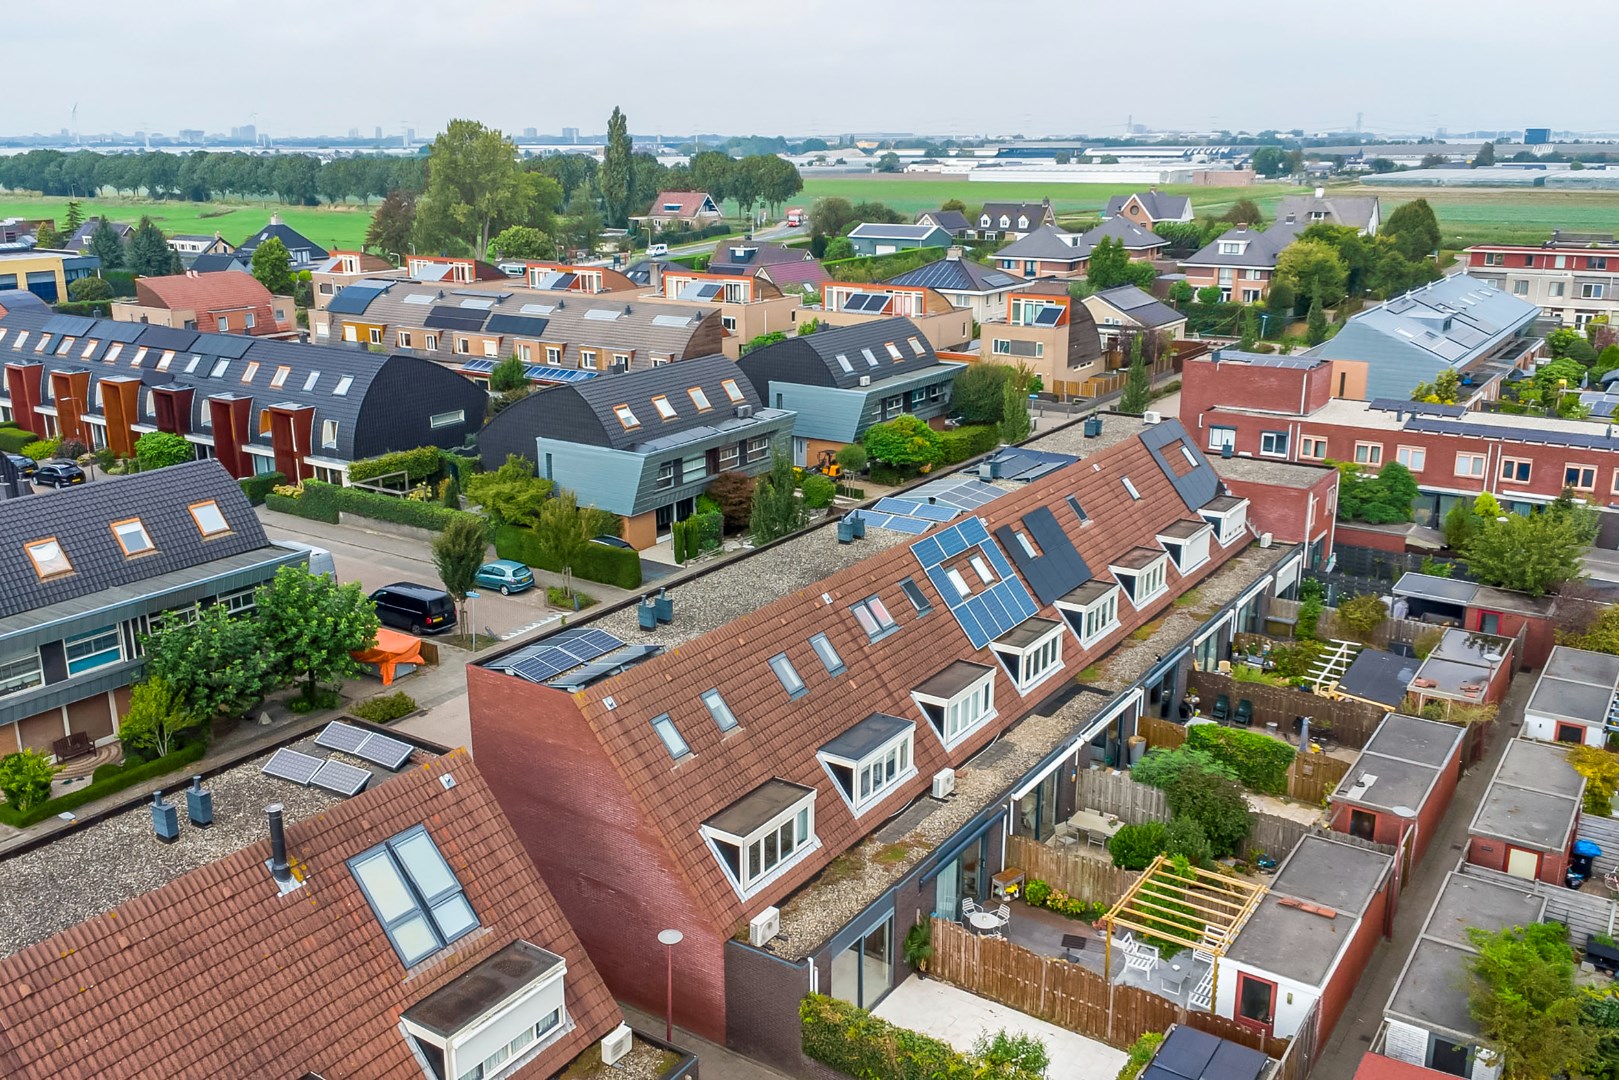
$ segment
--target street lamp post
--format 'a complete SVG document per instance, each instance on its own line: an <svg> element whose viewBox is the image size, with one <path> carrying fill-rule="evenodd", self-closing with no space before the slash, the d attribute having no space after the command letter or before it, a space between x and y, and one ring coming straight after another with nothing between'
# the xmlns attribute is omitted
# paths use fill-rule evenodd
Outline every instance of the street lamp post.
<svg viewBox="0 0 1619 1080"><path fill-rule="evenodd" d="M672 1042L673 997L672 992L672 967L673 947L683 940L683 933L676 929L667 929L659 932L658 941L665 947L666 957L666 1042Z"/></svg>
<svg viewBox="0 0 1619 1080"><path fill-rule="evenodd" d="M478 591L470 590L465 594L468 604L468 620L471 625L470 631L471 635L471 646L472 650L475 654L478 648L477 637L477 623L475 615L475 601L479 595Z"/></svg>

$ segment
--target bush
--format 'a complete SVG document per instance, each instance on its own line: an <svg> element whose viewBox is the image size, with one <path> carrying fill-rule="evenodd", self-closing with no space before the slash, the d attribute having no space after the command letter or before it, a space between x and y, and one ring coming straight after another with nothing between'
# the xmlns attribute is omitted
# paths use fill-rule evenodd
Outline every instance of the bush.
<svg viewBox="0 0 1619 1080"><path fill-rule="evenodd" d="M824 475L816 474L805 474L802 479L800 487L806 507L813 509L822 509L831 505L835 497L836 485L834 481Z"/></svg>
<svg viewBox="0 0 1619 1080"><path fill-rule="evenodd" d="M278 471L240 479L238 484L252 505L262 505L275 487L285 483L285 476Z"/></svg>
<svg viewBox="0 0 1619 1080"><path fill-rule="evenodd" d="M1184 770L1211 772L1233 780L1238 780L1236 771L1206 750L1193 749L1183 746L1170 749L1153 747L1131 770L1131 776L1137 782L1164 789Z"/></svg>
<svg viewBox="0 0 1619 1080"><path fill-rule="evenodd" d="M442 468L442 456L439 447L425 446L409 450L394 452L363 460L352 462L348 472L350 482L368 481L391 473L406 472L411 484L436 477Z"/></svg>
<svg viewBox="0 0 1619 1080"><path fill-rule="evenodd" d="M89 317L107 317L110 312L111 301L103 300L89 300L85 301L71 301L59 303L53 306L52 310L60 314L74 315Z"/></svg>
<svg viewBox="0 0 1619 1080"><path fill-rule="evenodd" d="M998 444L997 428L993 425L965 425L952 429L948 429L940 433L939 441L942 464L954 464L993 450Z"/></svg>
<svg viewBox="0 0 1619 1080"><path fill-rule="evenodd" d="M49 798L52 781L57 769L44 754L30 748L25 748L0 759L0 791L10 809L20 812L31 810Z"/></svg>
<svg viewBox="0 0 1619 1080"><path fill-rule="evenodd" d="M349 711L356 717L377 724L383 724L408 715L417 709L417 704L412 697L403 691L399 691L392 694L377 696L353 705Z"/></svg>
<svg viewBox="0 0 1619 1080"><path fill-rule="evenodd" d="M60 440L53 438L48 439L39 439L25 444L20 451L23 455L32 458L36 461L42 461L56 456L60 447Z"/></svg>
<svg viewBox="0 0 1619 1080"><path fill-rule="evenodd" d="M1014 1034L1002 1029L992 1033L982 1034L975 1039L972 1054L991 1069L1011 1069L1033 1076L1044 1076L1050 1064L1050 1055L1045 1042L1036 1036L1021 1032Z"/></svg>
<svg viewBox="0 0 1619 1080"><path fill-rule="evenodd" d="M1115 866L1134 871L1144 870L1166 848L1166 827L1162 822L1150 821L1145 823L1123 825L1107 842L1107 848Z"/></svg>
<svg viewBox="0 0 1619 1080"><path fill-rule="evenodd" d="M1172 813L1177 817L1191 818L1201 826L1210 844L1213 856L1220 857L1234 852L1252 827L1252 813L1238 785L1219 776L1189 770L1182 773L1166 790L1166 797ZM1212 725L1199 725L1194 730Z"/></svg>
<svg viewBox="0 0 1619 1080"><path fill-rule="evenodd" d="M0 452L11 453L22 453L29 444L38 441L38 436L34 433L13 427L0 428Z"/></svg>
<svg viewBox="0 0 1619 1080"><path fill-rule="evenodd" d="M1129 1049L1127 1060L1115 1080L1135 1080L1155 1055L1165 1040L1165 1034L1158 1032L1147 1032L1139 1037Z"/></svg>
<svg viewBox="0 0 1619 1080"><path fill-rule="evenodd" d="M0 822L16 828L24 828L65 811L70 810L145 781L175 772L199 760L206 751L206 744L199 740L152 761L103 766L96 770L91 783L40 804L25 812L18 812L9 806L0 806Z"/></svg>
<svg viewBox="0 0 1619 1080"><path fill-rule="evenodd" d="M571 595L566 589L555 586L550 586L546 588L547 601L551 606L562 609L572 609L576 600L578 610L582 610L597 603L597 599L582 591L575 588Z"/></svg>
<svg viewBox="0 0 1619 1080"><path fill-rule="evenodd" d="M638 589L642 583L639 553L633 550L592 543L587 544L573 563L573 572L576 577L628 589ZM517 560L533 567L560 572L560 562L545 552L534 530L520 526L502 525L494 529L494 543L498 557Z"/></svg>
<svg viewBox="0 0 1619 1080"><path fill-rule="evenodd" d="M1337 609L1337 625L1339 632L1363 643L1369 643L1375 632L1388 617L1388 610L1379 596L1369 593L1354 596L1341 601Z"/></svg>
<svg viewBox="0 0 1619 1080"><path fill-rule="evenodd" d="M897 467L881 462L874 462L870 467L868 475L873 482L888 486L896 486L904 484L916 478L919 474L919 470L913 466Z"/></svg>
<svg viewBox="0 0 1619 1080"><path fill-rule="evenodd" d="M1192 750L1203 750L1235 771L1237 780L1254 791L1275 795L1285 794L1287 790L1287 773L1296 754L1292 747L1265 734L1236 728L1229 728L1211 724L1200 724L1190 727L1185 745Z"/></svg>
<svg viewBox="0 0 1619 1080"><path fill-rule="evenodd" d="M1008 1061L991 1063L958 1052L943 1041L890 1024L847 1002L813 993L800 1002L803 1054L857 1080L1034 1080L1042 1074L1026 1071L1019 1063L1025 1056L1020 1052Z"/></svg>
<svg viewBox="0 0 1619 1080"><path fill-rule="evenodd" d="M376 492L334 485L310 479L301 485L301 494L295 497L284 496L273 491L265 497L265 505L270 509L332 524L338 523L340 512L440 532L461 513L437 503L387 495Z"/></svg>
<svg viewBox="0 0 1619 1080"><path fill-rule="evenodd" d="M835 455L835 460L845 471L853 473L859 473L866 469L869 462L869 457L863 445L856 443L850 443L840 448Z"/></svg>
<svg viewBox="0 0 1619 1080"><path fill-rule="evenodd" d="M1165 853L1172 856L1184 856L1190 863L1201 866L1209 864L1213 858L1212 846L1204 829L1197 820L1187 817L1176 817L1169 822L1165 830Z"/></svg>

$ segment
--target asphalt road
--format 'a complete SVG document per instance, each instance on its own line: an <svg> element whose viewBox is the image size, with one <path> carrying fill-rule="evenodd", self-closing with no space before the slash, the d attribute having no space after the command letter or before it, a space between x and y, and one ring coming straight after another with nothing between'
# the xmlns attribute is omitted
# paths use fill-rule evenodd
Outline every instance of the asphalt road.
<svg viewBox="0 0 1619 1080"><path fill-rule="evenodd" d="M331 551L340 582L359 581L368 592L392 583L406 581L442 588L426 544L393 535L375 533L343 525L330 525L259 509L260 517L271 540L285 539L311 544ZM524 594L503 597L496 591L480 590L469 619L481 629L487 628L500 638L509 637L556 617L556 613L546 609L543 581Z"/></svg>

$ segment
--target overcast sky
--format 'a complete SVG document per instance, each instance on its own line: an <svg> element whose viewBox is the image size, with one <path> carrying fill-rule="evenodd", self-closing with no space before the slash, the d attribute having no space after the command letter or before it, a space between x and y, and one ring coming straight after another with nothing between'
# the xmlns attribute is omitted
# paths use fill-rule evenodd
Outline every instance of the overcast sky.
<svg viewBox="0 0 1619 1080"><path fill-rule="evenodd" d="M1237 5L1167 0L1141 4L1082 0L655 0L162 0L157 5L83 0L65 17L60 5L13 0L6 8L5 96L0 101L0 134L60 130L77 99L79 131L222 131L252 121L272 136L319 133L433 131L451 117L472 117L507 130L602 132L613 104L623 105L634 133L821 134L871 130L959 134L1122 134L1129 117L1148 125L1192 129L1347 129L1361 112L1365 129L1414 133L1550 126L1558 130L1619 128L1612 106L1619 77L1608 50L1619 28L1619 5L1610 0L1368 0L1326 6L1264 0Z"/></svg>

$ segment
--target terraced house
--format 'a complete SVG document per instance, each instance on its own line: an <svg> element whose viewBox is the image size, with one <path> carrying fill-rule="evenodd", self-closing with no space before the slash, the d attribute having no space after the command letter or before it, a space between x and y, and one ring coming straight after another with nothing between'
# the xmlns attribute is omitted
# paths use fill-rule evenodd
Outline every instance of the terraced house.
<svg viewBox="0 0 1619 1080"><path fill-rule="evenodd" d="M481 426L487 395L462 377L415 357L92 318L19 310L0 317L1 415L45 436L60 436L130 457L140 433L163 431L183 436L201 457L216 458L236 478L278 471L294 482L312 477L342 484L350 461L420 445L456 446Z"/></svg>
<svg viewBox="0 0 1619 1080"><path fill-rule="evenodd" d="M468 671L473 746L497 796L614 992L657 1008L648 982L663 971L656 933L672 926L686 935L675 953L677 1022L801 1074L796 1001L813 990L872 1007L904 973L899 944L909 926L933 912L954 918L964 897L985 898L1011 821L1072 813L1074 771L1117 758L1142 711L1166 716L1180 698L1194 648L1214 650L1263 613L1267 596L1296 578L1302 552L1269 536L1260 547L1246 519L1249 501L1225 493L1218 475L1180 426L1109 416L1068 456L1028 482L985 483L974 476L947 476L873 509L864 538L838 544L828 525L669 587L656 629L634 602L577 622L561 633L487 657ZM1175 613L1174 599L1196 586L1204 614Z"/></svg>

